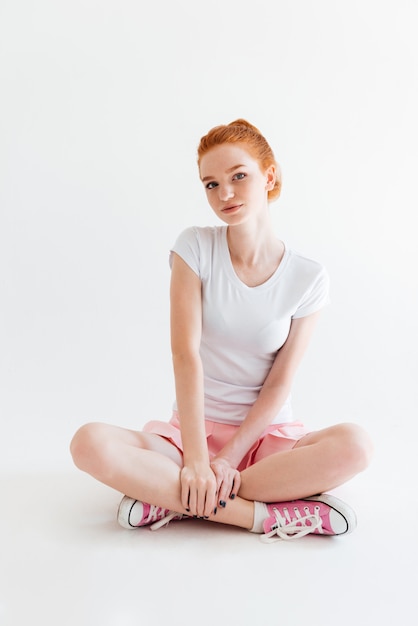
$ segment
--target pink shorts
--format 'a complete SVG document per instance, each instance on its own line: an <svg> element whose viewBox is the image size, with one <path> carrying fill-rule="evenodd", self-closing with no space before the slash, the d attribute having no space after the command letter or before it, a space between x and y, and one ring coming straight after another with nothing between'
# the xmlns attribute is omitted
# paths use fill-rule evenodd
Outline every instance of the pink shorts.
<svg viewBox="0 0 418 626"><path fill-rule="evenodd" d="M256 463L269 455L291 449L303 437L309 432L300 421L281 424L273 424L266 428L260 437L253 445L244 457L237 469L240 471ZM206 433L209 453L211 458L215 456L233 436L239 426L221 424L213 421L205 420ZM179 420L177 412L173 412L173 417L169 422L157 421L151 421L145 424L142 431L159 435L167 439L182 452L183 451Z"/></svg>

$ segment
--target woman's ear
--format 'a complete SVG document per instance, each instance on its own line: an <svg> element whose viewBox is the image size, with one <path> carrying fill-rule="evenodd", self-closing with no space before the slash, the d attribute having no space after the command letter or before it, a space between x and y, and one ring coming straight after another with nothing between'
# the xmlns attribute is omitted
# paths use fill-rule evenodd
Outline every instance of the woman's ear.
<svg viewBox="0 0 418 626"><path fill-rule="evenodd" d="M272 165L267 169L266 174L267 180L266 189L269 191L273 189L275 185L277 175L276 170L276 166Z"/></svg>

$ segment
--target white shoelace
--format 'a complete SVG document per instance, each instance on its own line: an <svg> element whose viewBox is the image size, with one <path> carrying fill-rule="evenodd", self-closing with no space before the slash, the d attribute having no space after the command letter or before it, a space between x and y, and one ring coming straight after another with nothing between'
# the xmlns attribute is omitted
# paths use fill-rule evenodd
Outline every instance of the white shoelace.
<svg viewBox="0 0 418 626"><path fill-rule="evenodd" d="M166 516L152 524L149 529L153 531L157 530L162 527L167 525L170 521L176 517L179 519L181 514L171 511ZM150 515L148 519L152 519ZM158 509L160 507L153 507Z"/></svg>
<svg viewBox="0 0 418 626"><path fill-rule="evenodd" d="M292 540L300 538L315 531L319 533L323 533L322 524L318 506L314 506L314 513L310 513L309 507L304 507L304 515L302 515L298 507L293 508L295 517L292 519L287 507L283 508L284 518L278 508L272 508L278 525L274 524L271 531L260 536L261 541L268 543L280 540Z"/></svg>

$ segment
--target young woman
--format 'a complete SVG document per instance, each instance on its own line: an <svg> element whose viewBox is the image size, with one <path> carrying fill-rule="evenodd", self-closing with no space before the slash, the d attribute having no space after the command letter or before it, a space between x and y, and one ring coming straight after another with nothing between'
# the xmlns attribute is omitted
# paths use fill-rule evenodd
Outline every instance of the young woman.
<svg viewBox="0 0 418 626"><path fill-rule="evenodd" d="M297 538L307 534L340 535L353 531L357 517L347 504L327 493L366 468L372 451L368 435L358 425L346 423L311 432L292 417L290 394L294 374L304 354L322 308L328 301L328 276L322 265L286 247L273 231L268 203L280 196L281 174L271 148L258 129L242 119L214 128L201 139L198 149L199 173L211 208L224 225L188 228L180 234L171 251L171 339L176 395L173 417L169 422L151 421L139 432L99 423L90 423L77 430L70 447L76 465L102 482L125 494L118 509L118 522L127 529L148 525L154 530L174 519L193 517L248 529L268 540Z"/></svg>

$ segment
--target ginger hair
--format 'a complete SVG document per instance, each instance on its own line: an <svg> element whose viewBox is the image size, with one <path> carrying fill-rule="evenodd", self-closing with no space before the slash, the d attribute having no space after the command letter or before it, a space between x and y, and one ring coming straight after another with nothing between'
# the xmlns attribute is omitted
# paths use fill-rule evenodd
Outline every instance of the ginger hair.
<svg viewBox="0 0 418 626"><path fill-rule="evenodd" d="M243 148L247 150L252 157L258 161L261 170L265 171L273 164L276 169L276 178L274 188L268 191L268 201L276 200L279 196L281 191L281 175L280 168L276 161L273 151L267 141L258 129L247 121L243 119L238 119L226 125L220 125L213 128L204 136L201 139L197 151L198 157L197 161L199 166L202 157L210 150L215 147L224 144L243 144Z"/></svg>

